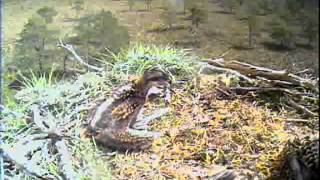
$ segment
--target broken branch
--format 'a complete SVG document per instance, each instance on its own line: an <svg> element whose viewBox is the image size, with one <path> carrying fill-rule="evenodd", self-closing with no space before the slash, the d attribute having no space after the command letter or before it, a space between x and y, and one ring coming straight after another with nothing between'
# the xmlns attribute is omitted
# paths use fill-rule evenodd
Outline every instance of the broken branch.
<svg viewBox="0 0 320 180"><path fill-rule="evenodd" d="M207 63L203 63L202 65L202 69L200 73L208 74L213 73L222 73L231 74L239 77L240 78L241 78L247 81L248 83L253 84L254 80L250 78L245 75L243 75L237 71L229 69L218 67L211 65Z"/></svg>

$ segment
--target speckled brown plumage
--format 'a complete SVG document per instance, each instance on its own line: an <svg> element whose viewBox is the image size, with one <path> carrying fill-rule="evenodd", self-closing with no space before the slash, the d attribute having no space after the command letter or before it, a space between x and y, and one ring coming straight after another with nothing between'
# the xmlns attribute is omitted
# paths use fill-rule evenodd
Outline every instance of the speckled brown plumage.
<svg viewBox="0 0 320 180"><path fill-rule="evenodd" d="M112 94L112 98L100 103L93 109L88 118L90 123L87 128L87 132L94 137L97 143L112 149L123 151L129 150L130 151L136 151L148 148L151 144L153 138L147 137L134 136L129 133L129 129L136 123L138 115L147 100L152 100L162 93L150 93L151 88L161 89L162 90L169 87L169 81L167 75L163 72L159 70L150 70L145 72L143 76L136 82L131 82L114 90Z"/></svg>
<svg viewBox="0 0 320 180"><path fill-rule="evenodd" d="M286 178L293 180L316 180L320 178L319 173L319 138L307 136L303 137L297 138L289 142L287 146L284 151L285 165L284 163L282 169L286 169Z"/></svg>
<svg viewBox="0 0 320 180"><path fill-rule="evenodd" d="M292 149L290 150L294 150L294 155L296 155L300 161L304 163L309 169L314 170L314 171L319 170L319 140L318 138L314 138L307 136L301 139L297 139L292 143L291 147Z"/></svg>

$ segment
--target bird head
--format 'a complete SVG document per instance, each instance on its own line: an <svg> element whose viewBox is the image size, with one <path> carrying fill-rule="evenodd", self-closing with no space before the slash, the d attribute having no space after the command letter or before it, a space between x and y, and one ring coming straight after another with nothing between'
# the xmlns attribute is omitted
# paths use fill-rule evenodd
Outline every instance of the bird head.
<svg viewBox="0 0 320 180"><path fill-rule="evenodd" d="M170 89L171 81L167 73L163 70L159 68L153 68L145 71L143 75L143 84L146 100L153 100L158 97L160 97L164 98L164 99L167 104L170 100Z"/></svg>

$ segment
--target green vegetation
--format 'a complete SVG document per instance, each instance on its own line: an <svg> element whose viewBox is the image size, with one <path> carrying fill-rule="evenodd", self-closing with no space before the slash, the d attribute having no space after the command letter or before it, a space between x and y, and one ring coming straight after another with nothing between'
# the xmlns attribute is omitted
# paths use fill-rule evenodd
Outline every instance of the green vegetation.
<svg viewBox="0 0 320 180"><path fill-rule="evenodd" d="M31 77L29 78L21 74L19 75L23 78L22 83L24 86L25 87L29 89L33 88L38 89L42 89L47 88L53 85L53 83L52 81L54 68L52 68L50 74L49 72L48 76L44 73L39 76L36 74L31 70L30 71Z"/></svg>
<svg viewBox="0 0 320 180"><path fill-rule="evenodd" d="M120 25L119 25L118 21L110 11L100 11L102 12L81 17L77 26L74 27L74 32L77 34L73 37L69 37L72 44L77 44L80 50L80 54L84 56L86 61L89 61L90 57L97 57L101 53L110 51L115 53L119 52L121 48L125 47L129 42L129 34L126 28Z"/></svg>
<svg viewBox="0 0 320 180"><path fill-rule="evenodd" d="M288 24L285 20L281 19L278 18L280 17L274 17L274 18L271 24L272 29L271 30L271 37L275 39L276 40L280 41L280 45L283 47L292 47L294 42L294 37L295 35L293 27Z"/></svg>
<svg viewBox="0 0 320 180"><path fill-rule="evenodd" d="M54 27L48 25L42 17L36 15L29 19L23 30L20 34L20 39L19 39L15 48L15 61L11 62L15 65L22 70L27 68L25 67L32 67L34 71L36 66L39 72L43 72L52 66L52 60L55 55L56 51L56 44L58 32Z"/></svg>
<svg viewBox="0 0 320 180"><path fill-rule="evenodd" d="M234 13L234 10L238 8L239 8L240 5L239 4L238 0L226 0L225 2L224 0L224 5L228 10L230 13Z"/></svg>
<svg viewBox="0 0 320 180"><path fill-rule="evenodd" d="M46 6L42 8L40 8L37 12L38 14L44 18L47 24L52 22L53 21L53 17L57 15L57 11L54 8Z"/></svg>
<svg viewBox="0 0 320 180"><path fill-rule="evenodd" d="M129 11L132 11L132 9L135 3L135 0L128 0Z"/></svg>
<svg viewBox="0 0 320 180"><path fill-rule="evenodd" d="M306 11L302 11L301 13L300 11L300 16L299 18L302 25L302 28L304 35L308 40L308 44L309 46L313 46L313 44L319 37L319 21L318 14L319 16L319 11L318 11L315 13L308 12Z"/></svg>
<svg viewBox="0 0 320 180"><path fill-rule="evenodd" d="M310 133L315 126L288 130L287 116L296 117L296 113L284 111L278 112L268 108L272 106L262 105L257 96L249 101L240 99L220 100L219 93L229 97L230 93L216 86L222 84L227 87L240 85L240 80L225 74L218 76L197 76L199 59L206 58L223 57L226 61L234 59L264 66L287 69L289 64L294 66L293 73L312 67L312 74L318 74L318 9L312 1L290 0L228 0L224 1L184 0L184 13L180 13L170 1L134 0L103 1L99 0L72 0L68 2L51 0L39 1L5 1L4 31L6 67L15 66L19 71L5 70L5 86L20 76L24 89L17 91L12 91L5 87L5 108L0 116L0 124L5 126L6 130L2 136L6 144L3 148L7 151L19 156L22 163L30 160L34 171L45 177L56 179L70 177L69 179L125 179L130 176L137 180L149 177L156 179L195 179L194 175L188 172L203 172L205 179L217 171L216 165L224 167L232 167L237 170L249 168L251 172L259 172L259 177L269 176L272 169L279 165L278 156L286 141L296 133ZM151 125L152 129L162 132L166 135L155 141L150 151L137 154L119 154L104 156L101 150L92 139L82 139L81 130L90 109L100 97L108 97L112 89L145 71L152 66L157 66L168 72L172 79L185 84L175 84L169 114ZM72 45L79 56L88 64L101 68L104 72L95 72L82 66L75 59L70 52L56 46L60 39ZM55 130L64 135L63 140L72 158L65 158L55 143L61 139L54 136ZM30 179L30 174L14 165L9 173L14 179ZM38 105L42 119L34 122L31 111ZM61 79L56 77L61 71L66 74L70 72L77 75L72 78ZM159 31L146 31L146 27L159 25ZM305 106L315 111L314 104L310 103ZM239 41L240 46L232 46Z"/></svg>
<svg viewBox="0 0 320 180"><path fill-rule="evenodd" d="M84 0L72 0L71 5L71 9L75 10L75 18L79 18L79 15L82 10L84 10Z"/></svg>
<svg viewBox="0 0 320 180"><path fill-rule="evenodd" d="M146 11L151 11L152 5L152 0L144 0L145 2L146 7Z"/></svg>
<svg viewBox="0 0 320 180"><path fill-rule="evenodd" d="M115 74L119 74L123 73L126 75L130 74L134 74L141 75L146 69L156 65L161 67L163 69L167 70L174 80L175 79L188 78L195 73L195 57L183 50L174 48L169 46L161 46L137 44L129 48L129 50L122 52L117 55L113 55L114 63L112 71Z"/></svg>
<svg viewBox="0 0 320 180"><path fill-rule="evenodd" d="M188 1L186 5L191 14L192 25L193 25L197 28L199 27L200 23L206 23L208 20L208 6L207 1L203 0L198 0L200 1Z"/></svg>
<svg viewBox="0 0 320 180"><path fill-rule="evenodd" d="M22 156L29 153L31 157L30 159L24 158L18 160L23 164L27 162L33 163L33 168L29 170L42 177L49 177L60 178L64 176L72 177L76 179L94 179L98 178L111 179L110 164L98 157L102 152L97 147L94 142L89 139L80 139L82 123L87 115L87 111L93 104L96 98L109 94L110 90L119 83L124 83L125 77L135 75L139 75L147 68L158 65L159 66L176 78L188 77L196 71L193 66L194 58L182 50L177 49L167 46L168 47L147 46L139 44L132 47L128 50L112 56L109 60L113 59L113 64L110 71L99 73L87 73L78 77L76 81L72 82L65 82L63 81L52 84L53 73L54 69L52 69L49 75L45 74L38 76L31 71L32 76L29 78L22 76L25 87L14 96L17 103L6 107L5 111L1 115L1 124L5 125L7 130L3 137L6 145L3 147L6 152L10 149L16 149L11 153L20 152ZM61 149L50 151L53 148L59 145L53 143L51 146L45 146L55 140L50 138L32 142L27 146L20 146L19 142L23 143L39 136L44 136L52 131L56 132L59 128L68 138L64 143L73 159L61 159L63 153ZM33 119L27 119L28 115L31 109L35 113L34 108L38 105L40 108L41 114L45 119L36 119L39 117L33 114ZM15 178L28 176L25 172L19 170L17 174L8 173ZM42 147L42 151L37 151L38 147ZM34 122L30 124L30 120Z"/></svg>
<svg viewBox="0 0 320 180"><path fill-rule="evenodd" d="M165 24L169 26L169 29L171 29L173 25L177 20L175 7L173 7L173 5L169 2L168 1L164 1L163 6L163 8L164 12L160 15L162 16L160 16L162 20L164 23Z"/></svg>
<svg viewBox="0 0 320 180"><path fill-rule="evenodd" d="M259 33L259 20L257 16L258 16L260 9L259 5L257 1L245 1L244 4L246 6L247 10L248 24L248 30L249 47L252 47L253 36Z"/></svg>

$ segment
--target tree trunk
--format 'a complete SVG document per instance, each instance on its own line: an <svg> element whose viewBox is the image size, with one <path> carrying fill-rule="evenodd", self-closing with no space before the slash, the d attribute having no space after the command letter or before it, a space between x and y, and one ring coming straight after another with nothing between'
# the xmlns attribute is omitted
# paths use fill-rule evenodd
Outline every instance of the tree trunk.
<svg viewBox="0 0 320 180"><path fill-rule="evenodd" d="M313 38L314 37L310 36L308 38L308 44L310 47L314 47L312 45Z"/></svg>
<svg viewBox="0 0 320 180"><path fill-rule="evenodd" d="M44 51L45 45L45 40L43 37L42 42L42 46L40 50L39 48L39 58L38 60L39 70L41 74L43 71L42 56Z"/></svg>
<svg viewBox="0 0 320 180"><path fill-rule="evenodd" d="M252 38L253 34L252 36L253 31L252 33L252 28L249 23L249 37L248 35L249 39L248 38L249 42L249 47L252 47Z"/></svg>
<svg viewBox="0 0 320 180"><path fill-rule="evenodd" d="M41 58L41 54L39 54L38 64L39 66L39 70L41 74L43 72L43 68Z"/></svg>
<svg viewBox="0 0 320 180"><path fill-rule="evenodd" d="M63 61L63 68L64 74L66 72L66 68L67 64L66 65L67 57L69 56L65 55Z"/></svg>

